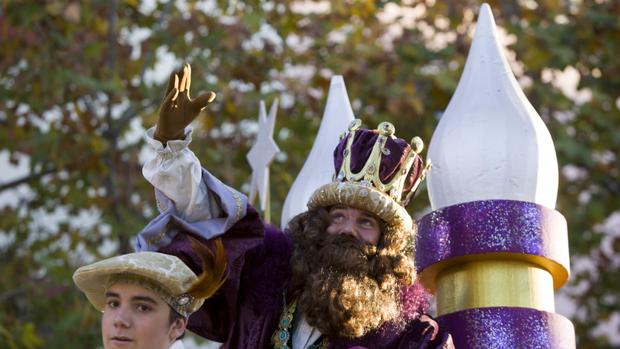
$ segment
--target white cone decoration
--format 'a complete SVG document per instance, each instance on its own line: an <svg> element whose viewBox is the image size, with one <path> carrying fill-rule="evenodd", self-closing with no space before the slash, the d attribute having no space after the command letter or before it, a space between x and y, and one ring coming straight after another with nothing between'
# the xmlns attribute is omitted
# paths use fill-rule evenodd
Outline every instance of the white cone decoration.
<svg viewBox="0 0 620 349"><path fill-rule="evenodd" d="M307 210L307 203L312 193L319 187L332 181L334 175L333 152L339 141L339 136L346 131L348 126L355 118L350 103L342 76L333 76L331 81L323 117L313 146L301 170L293 184L284 203L281 218L281 227L284 229L288 223L294 216Z"/></svg>
<svg viewBox="0 0 620 349"><path fill-rule="evenodd" d="M555 208L558 186L558 167L554 146L549 132L538 114L526 97L518 84L504 55L502 46L498 40L494 20L489 6L485 3L480 10L476 31L463 73L456 90L431 139L428 156L433 165L428 175L428 185L431 204L434 210L460 203L481 200L503 199L533 202L551 208Z"/></svg>

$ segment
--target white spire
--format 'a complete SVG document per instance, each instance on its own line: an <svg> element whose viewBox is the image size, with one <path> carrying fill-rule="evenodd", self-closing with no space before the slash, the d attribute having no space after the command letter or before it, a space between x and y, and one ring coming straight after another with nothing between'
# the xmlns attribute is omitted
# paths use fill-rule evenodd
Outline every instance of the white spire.
<svg viewBox="0 0 620 349"><path fill-rule="evenodd" d="M484 3L480 9L476 31L462 76L456 90L431 139L428 156L433 166L428 175L429 194L432 207L436 209L460 203L479 200L504 199L534 202L551 208L555 207L558 185L558 167L554 146L549 132L538 114L526 97L518 84L504 55L502 46L499 42L490 6Z"/></svg>
<svg viewBox="0 0 620 349"><path fill-rule="evenodd" d="M331 81L324 113L314 144L301 170L293 184L284 203L281 218L281 227L285 228L288 223L294 216L307 210L306 205L312 193L319 187L332 181L334 173L333 152L339 141L339 135L345 132L348 126L355 118L350 103L342 76L333 76Z"/></svg>

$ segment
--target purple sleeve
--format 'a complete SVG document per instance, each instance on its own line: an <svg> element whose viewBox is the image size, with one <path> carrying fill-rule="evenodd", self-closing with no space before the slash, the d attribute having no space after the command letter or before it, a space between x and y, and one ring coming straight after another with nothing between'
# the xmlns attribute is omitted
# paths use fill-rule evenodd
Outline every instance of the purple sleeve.
<svg viewBox="0 0 620 349"><path fill-rule="evenodd" d="M253 343L258 340L251 337L256 336L262 342L268 343L281 309L283 292L287 284L290 272L289 261L292 250L292 243L289 237L274 227L265 225L254 208L248 204L246 215L221 236L227 255L227 278L219 290L210 298L206 300L202 307L189 318L188 329L200 336L215 341L227 343L228 347L237 347L236 343ZM204 239L192 230L177 233L171 243L158 251L178 256L197 274L202 271L201 261L193 251L187 235L191 234L209 245L210 241ZM261 329L268 331L261 334Z"/></svg>
<svg viewBox="0 0 620 349"><path fill-rule="evenodd" d="M264 235L264 225L255 209L248 205L246 215L221 236L227 255L227 279L214 296L206 301L199 311L190 316L188 327L191 331L206 338L220 342L226 342L229 332L234 325L238 295L242 271L245 263L246 254L251 250L262 244ZM171 243L158 251L177 256L185 262L198 275L202 270L201 260L192 250L187 234L191 234L203 242L210 244L194 231L188 230L177 233Z"/></svg>

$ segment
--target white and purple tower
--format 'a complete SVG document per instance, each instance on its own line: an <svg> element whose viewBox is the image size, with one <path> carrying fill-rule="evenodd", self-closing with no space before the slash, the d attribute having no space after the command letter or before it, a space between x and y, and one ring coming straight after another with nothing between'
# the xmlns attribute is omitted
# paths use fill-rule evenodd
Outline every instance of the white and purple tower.
<svg viewBox="0 0 620 349"><path fill-rule="evenodd" d="M428 190L433 211L420 220L417 241L416 263L423 283L436 295L438 322L451 333L457 348L575 348L574 328L569 320L555 312L554 291L564 285L569 275L569 257L566 219L555 208L558 186L558 165L552 138L544 123L519 86L503 53L490 7L484 3L480 10L476 31L463 73L455 92L431 139L428 154L432 167L427 176Z"/></svg>

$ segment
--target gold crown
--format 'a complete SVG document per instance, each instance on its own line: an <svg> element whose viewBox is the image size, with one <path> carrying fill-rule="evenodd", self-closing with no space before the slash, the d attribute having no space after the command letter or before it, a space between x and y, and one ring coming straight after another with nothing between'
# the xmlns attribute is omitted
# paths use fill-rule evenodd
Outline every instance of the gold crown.
<svg viewBox="0 0 620 349"><path fill-rule="evenodd" d="M385 222L399 229L412 229L413 220L404 207L409 201L425 175L430 165L425 165L419 154L423 148L423 141L418 136L412 139L411 144L394 136L395 128L391 123L382 122L376 130L362 129L360 120L354 120L349 127L348 132L342 136L334 152L334 166L337 174L333 182L319 187L311 196L307 205L311 209L341 205L373 213Z"/></svg>
<svg viewBox="0 0 620 349"><path fill-rule="evenodd" d="M419 185L424 179L430 163L425 165L420 155L425 145L420 137L414 137L409 144L405 141L394 136L395 130L394 125L388 122L381 122L376 130L360 129L361 120L356 119L349 125L348 134L341 135L341 143L346 136L346 144L343 153L343 162L334 181L343 182L357 182L363 186L370 187L384 193L397 203L403 206L407 205ZM364 132L363 137L373 137L377 135L369 155L361 169L355 173L352 168L352 161L364 161L363 157L364 149L360 152L354 154L353 145L357 132ZM353 160L352 157L358 157Z"/></svg>

